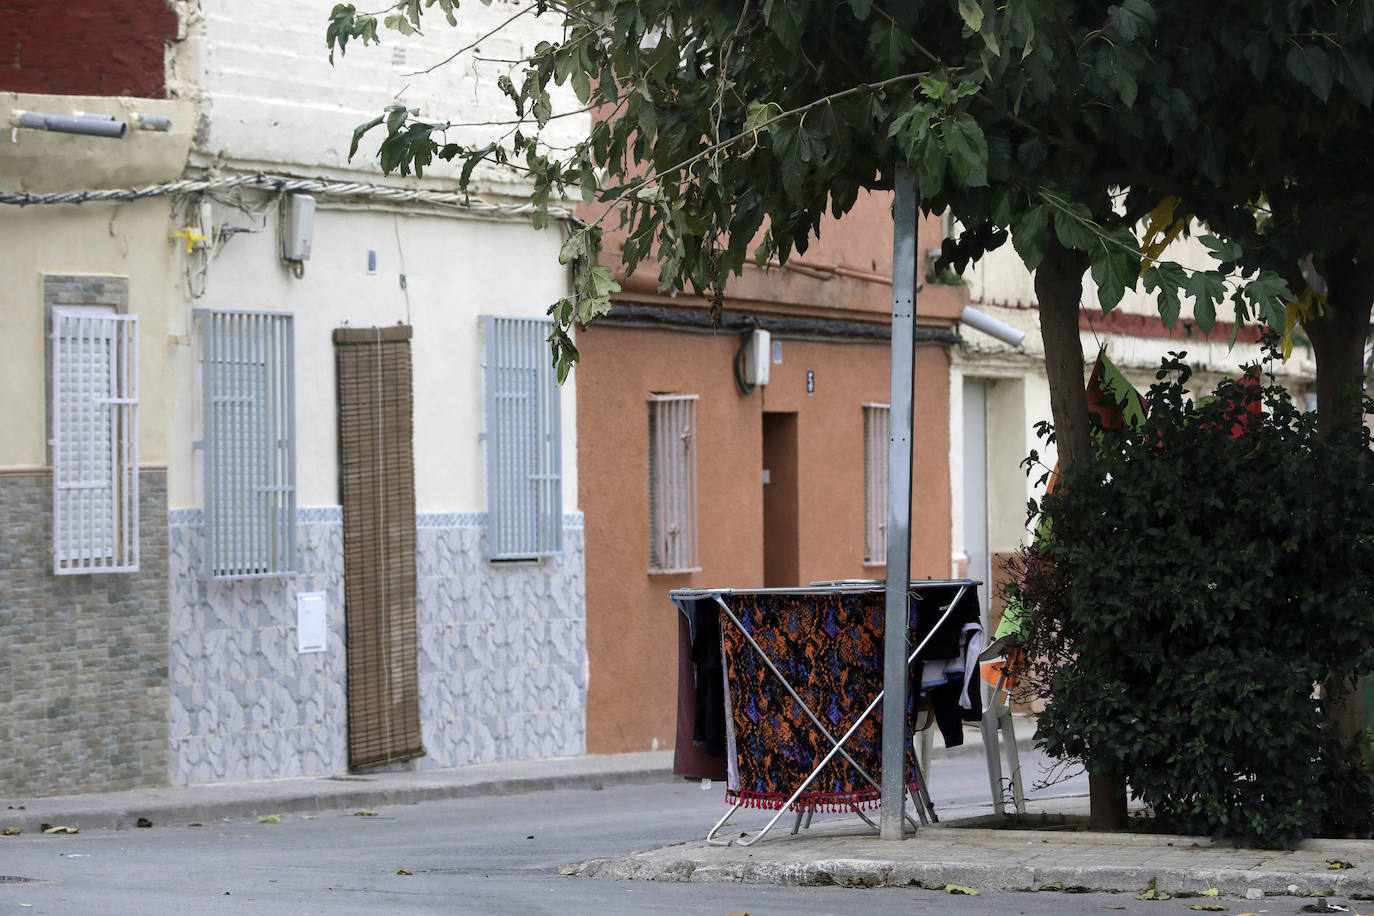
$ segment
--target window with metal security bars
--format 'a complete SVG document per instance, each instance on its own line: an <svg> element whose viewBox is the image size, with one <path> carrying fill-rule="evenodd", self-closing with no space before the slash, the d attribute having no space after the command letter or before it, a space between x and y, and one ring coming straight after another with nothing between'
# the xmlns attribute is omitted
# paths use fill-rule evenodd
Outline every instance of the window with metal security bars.
<svg viewBox="0 0 1374 916"><path fill-rule="evenodd" d="M294 354L292 314L250 311L198 310L201 321L202 455L205 542L201 575L207 579L239 579L286 575L295 572L296 496Z"/></svg>
<svg viewBox="0 0 1374 916"><path fill-rule="evenodd" d="M115 314L99 308L53 309L51 336L51 436L53 471L53 513L54 573L59 575L105 572L130 572L138 570L138 453L137 316Z"/></svg>
<svg viewBox="0 0 1374 916"><path fill-rule="evenodd" d="M521 560L558 555L562 549L561 441L560 398L547 340L553 325L552 319L481 315L485 331L484 370L484 426L488 553L490 560Z"/></svg>
<svg viewBox="0 0 1374 916"><path fill-rule="evenodd" d="M650 515L650 571L656 573L679 573L699 570L697 545L696 414L697 395L656 394L649 395L649 493Z"/></svg>
<svg viewBox="0 0 1374 916"><path fill-rule="evenodd" d="M864 404L864 491L865 545L864 563L886 564L888 499L888 463L890 439L890 407L885 404Z"/></svg>

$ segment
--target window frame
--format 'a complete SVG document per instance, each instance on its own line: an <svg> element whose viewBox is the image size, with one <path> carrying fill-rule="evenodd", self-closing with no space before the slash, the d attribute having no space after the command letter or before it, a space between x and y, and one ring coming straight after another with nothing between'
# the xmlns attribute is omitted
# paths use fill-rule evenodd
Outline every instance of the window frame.
<svg viewBox="0 0 1374 916"><path fill-rule="evenodd" d="M295 576L298 570L296 543L297 496L295 398L294 313L257 310L198 309L193 313L200 321L201 438L194 445L200 451L204 539L200 577L208 581L259 579Z"/></svg>
<svg viewBox="0 0 1374 916"><path fill-rule="evenodd" d="M657 575L687 574L700 571L697 472L697 407L700 395L657 392L648 394L649 416L648 490L649 498L649 573ZM686 447L673 461L671 424L680 424L684 431L677 437ZM672 543L664 542L665 528Z"/></svg>
<svg viewBox="0 0 1374 916"><path fill-rule="evenodd" d="M487 314L478 316L484 331L482 354L483 400L482 432L487 532L486 560L494 562L538 561L563 554L562 400L547 341L554 325L552 318Z"/></svg>
<svg viewBox="0 0 1374 916"><path fill-rule="evenodd" d="M53 575L136 572L139 568L138 316L118 313L115 305L54 305L50 310L49 386L52 476ZM108 490L108 505L103 505L99 490ZM106 354L96 365L97 349ZM87 442L92 436L99 436L99 442Z"/></svg>
<svg viewBox="0 0 1374 916"><path fill-rule="evenodd" d="M884 566L887 561L887 529L889 489L890 405L886 403L871 402L863 404L864 532L864 566Z"/></svg>

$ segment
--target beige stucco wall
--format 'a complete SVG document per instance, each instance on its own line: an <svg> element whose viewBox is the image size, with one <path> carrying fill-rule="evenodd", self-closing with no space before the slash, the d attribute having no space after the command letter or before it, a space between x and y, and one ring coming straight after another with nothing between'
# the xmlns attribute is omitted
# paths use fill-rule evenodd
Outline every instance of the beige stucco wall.
<svg viewBox="0 0 1374 916"><path fill-rule="evenodd" d="M332 332L335 328L412 324L417 509L423 512L479 512L485 509L480 433L482 421L482 340L478 314L542 317L548 305L568 292L567 274L556 262L561 239L559 228L537 233L527 223L335 208L323 203L316 213L312 255L299 279L278 256L275 204L261 220L217 203L212 211L215 226L259 227L258 233L235 233L207 266L203 295L181 312L175 333L197 341L191 307L283 311L295 314L298 500L301 506L338 504L336 380ZM168 501L172 507L201 505L198 461L189 444L198 437L200 409L194 350L188 346L178 350L176 401ZM571 382L562 388L564 505L569 512L576 506L575 392ZM368 273L368 250L376 252L376 272Z"/></svg>
<svg viewBox="0 0 1374 916"><path fill-rule="evenodd" d="M0 383L7 394L0 407L0 467L42 466L46 461L43 274L86 274L124 276L129 280L129 312L139 315L140 459L143 464L165 464L168 458L164 431L171 407L169 321L179 302L177 246L171 235L170 197L115 203L0 205L0 357ZM16 129L0 146L0 191L39 193L148 185L180 178L190 141L191 108L183 103L127 98L93 98L2 93L0 101L13 108L60 114L82 111L111 113L124 120L134 111L167 115L175 127L171 133L132 131L122 140Z"/></svg>

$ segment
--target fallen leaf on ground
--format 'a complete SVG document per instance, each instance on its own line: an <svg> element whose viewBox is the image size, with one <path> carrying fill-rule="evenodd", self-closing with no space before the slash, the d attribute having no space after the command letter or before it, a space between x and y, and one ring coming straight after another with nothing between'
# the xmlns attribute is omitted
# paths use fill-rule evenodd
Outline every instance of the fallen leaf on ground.
<svg viewBox="0 0 1374 916"><path fill-rule="evenodd" d="M946 884L945 889L948 893L958 895L966 895L973 896L980 895L980 892L969 887L955 884Z"/></svg>
<svg viewBox="0 0 1374 916"><path fill-rule="evenodd" d="M1226 906L1218 903L1210 904L1194 904L1189 907L1190 910L1220 912L1228 910Z"/></svg>
<svg viewBox="0 0 1374 916"><path fill-rule="evenodd" d="M1327 914L1333 913L1348 912L1345 908L1329 906L1324 898L1320 898L1318 903L1304 905L1299 912Z"/></svg>
<svg viewBox="0 0 1374 916"><path fill-rule="evenodd" d="M398 869L396 873L397 875L406 876L411 876L414 874L408 870L402 869Z"/></svg>
<svg viewBox="0 0 1374 916"><path fill-rule="evenodd" d="M1040 886L1037 890L1045 892L1062 891L1064 885L1060 882L1052 882Z"/></svg>
<svg viewBox="0 0 1374 916"><path fill-rule="evenodd" d="M1349 869L1354 867L1353 863L1340 860L1328 860L1327 866L1328 870L1332 870Z"/></svg>
<svg viewBox="0 0 1374 916"><path fill-rule="evenodd" d="M68 826L57 825L46 827L43 831L44 834L79 834L79 828Z"/></svg>
<svg viewBox="0 0 1374 916"><path fill-rule="evenodd" d="M1215 887L1211 887L1200 892L1201 896L1212 896L1214 897L1219 895L1219 889Z"/></svg>
<svg viewBox="0 0 1374 916"><path fill-rule="evenodd" d="M378 815L378 812L368 809L360 809L355 811L352 816L359 817L374 817Z"/></svg>
<svg viewBox="0 0 1374 916"><path fill-rule="evenodd" d="M260 817L260 823L266 824L271 823L280 823L280 816L273 814Z"/></svg>
<svg viewBox="0 0 1374 916"><path fill-rule="evenodd" d="M1153 888L1149 888L1138 895L1137 899L1142 900L1155 900L1160 901L1172 899L1172 895L1167 892L1159 891Z"/></svg>
<svg viewBox="0 0 1374 916"><path fill-rule="evenodd" d="M13 836L20 835L22 831L17 827L9 826L11 827L6 827L0 830L0 836Z"/></svg>
<svg viewBox="0 0 1374 916"><path fill-rule="evenodd" d="M145 817L139 817L136 822L136 826L139 828L150 828L154 825L151 820Z"/></svg>

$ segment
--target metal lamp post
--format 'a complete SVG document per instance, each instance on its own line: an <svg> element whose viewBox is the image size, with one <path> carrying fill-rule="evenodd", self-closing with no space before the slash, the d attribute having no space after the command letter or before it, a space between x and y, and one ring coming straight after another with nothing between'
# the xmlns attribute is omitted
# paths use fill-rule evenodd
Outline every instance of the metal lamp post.
<svg viewBox="0 0 1374 916"><path fill-rule="evenodd" d="M892 317L891 321L890 432L888 479L888 516L886 554L886 583L880 832L882 839L902 839L904 834L905 714L907 703L907 644L912 478L915 323L917 278L917 200L911 167L899 164L895 176Z"/></svg>

